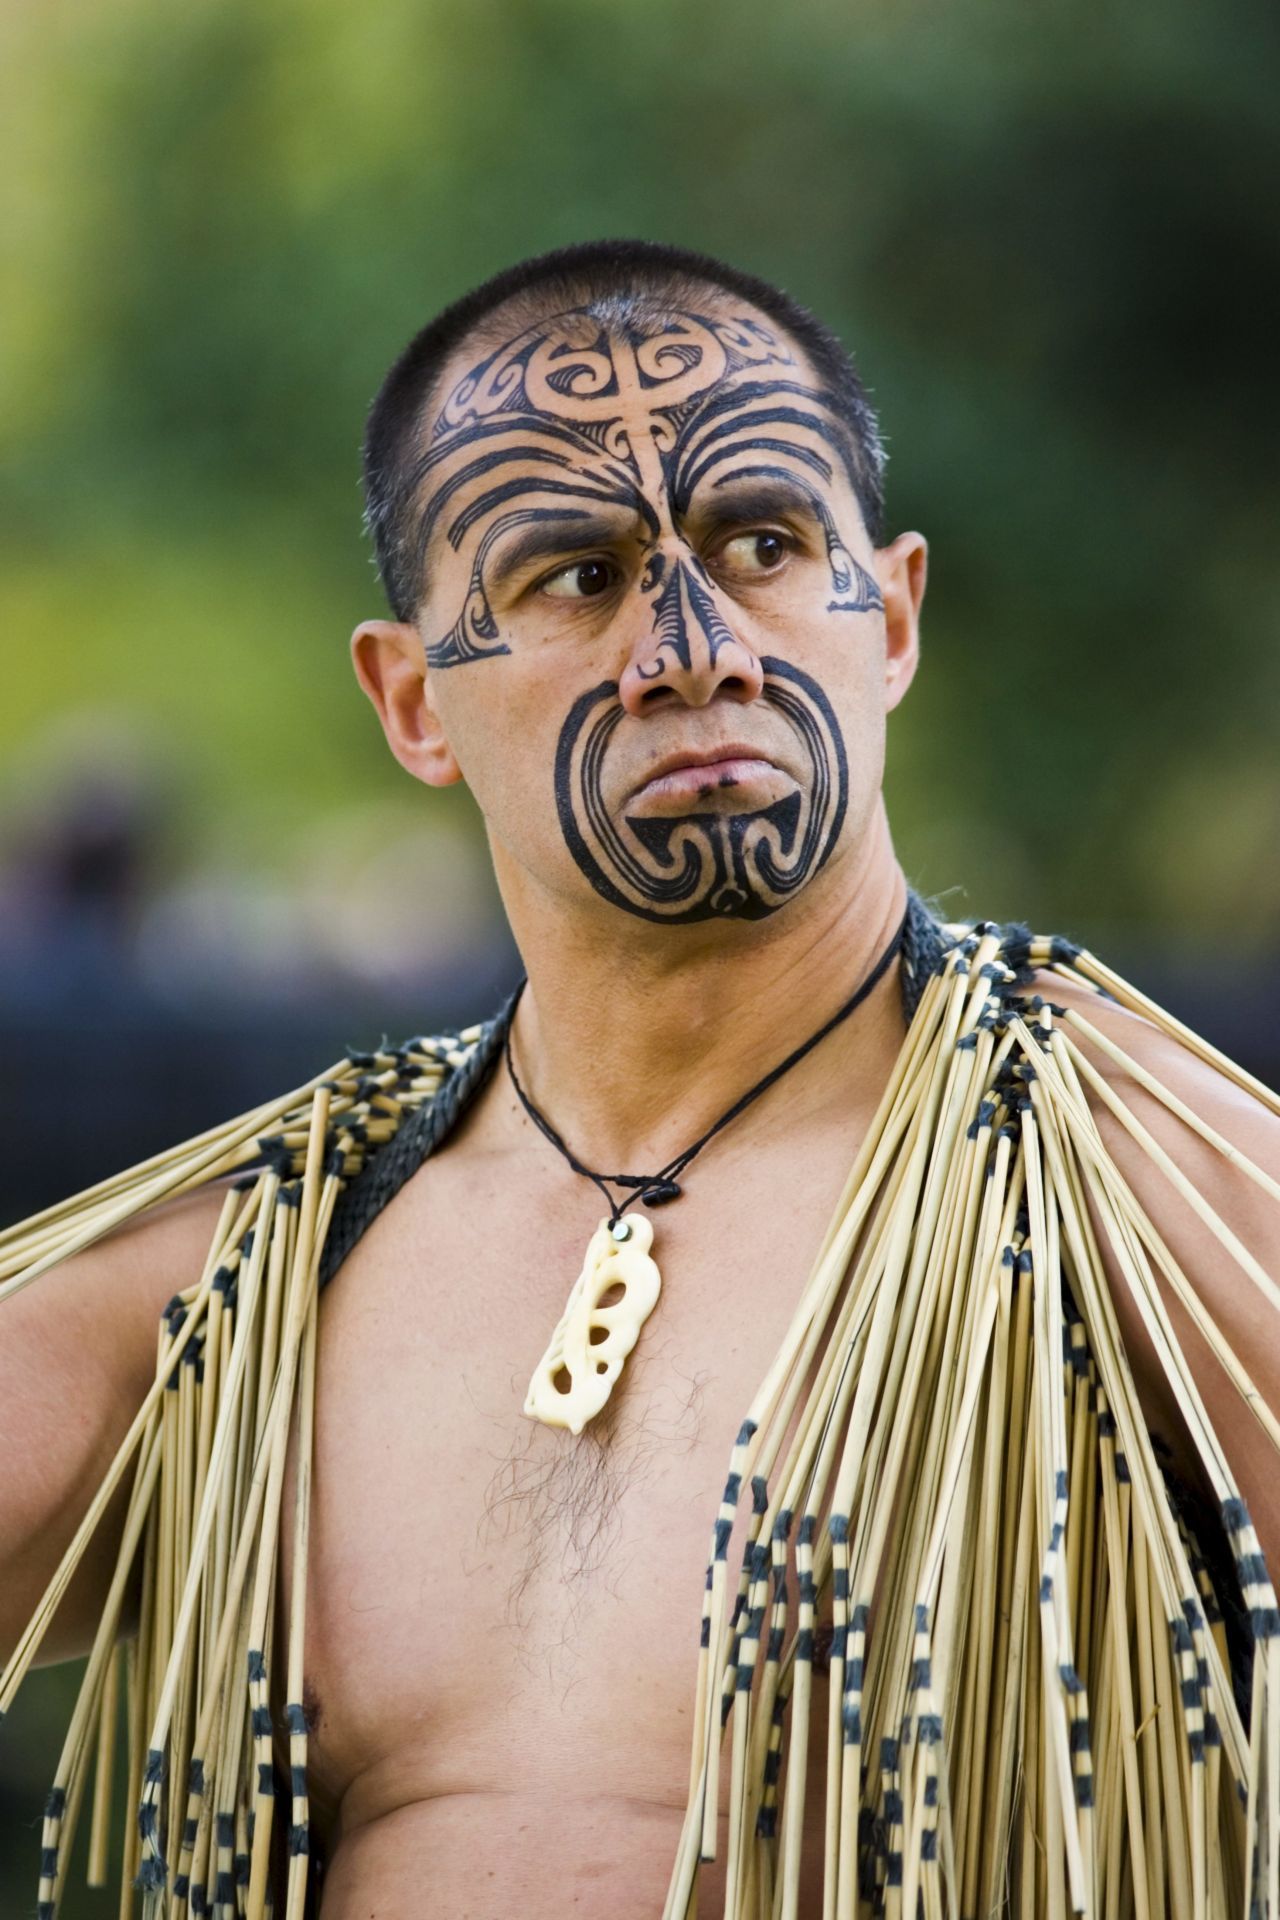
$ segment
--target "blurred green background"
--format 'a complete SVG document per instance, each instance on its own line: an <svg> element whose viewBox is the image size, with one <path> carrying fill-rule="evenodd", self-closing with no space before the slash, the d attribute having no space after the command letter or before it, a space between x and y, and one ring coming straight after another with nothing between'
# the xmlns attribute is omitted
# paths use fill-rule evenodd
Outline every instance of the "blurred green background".
<svg viewBox="0 0 1280 1920"><path fill-rule="evenodd" d="M333 0L64 1L56 10L9 6L0 22L7 99L0 191L9 267L0 323L5 448L0 729L0 1035L14 1085L1 1205L12 1214L313 1070L348 1044L486 1012L513 965L466 796L426 794L396 769L347 666L348 631L381 603L359 531L358 444L365 407L394 353L431 312L503 263L576 238L633 233L702 247L781 283L834 324L854 349L888 434L890 530L920 526L933 543L924 670L891 732L890 809L907 874L954 912L1024 918L1097 944L1264 1073L1278 1069L1274 976L1280 940L1280 690L1277 424L1276 11L1239 4L1022 5L729 0L389 0L357 9ZM37 1816L69 1673L37 1678L0 1742L0 1920L34 1911ZM72 1886L68 1915L115 1912Z"/></svg>

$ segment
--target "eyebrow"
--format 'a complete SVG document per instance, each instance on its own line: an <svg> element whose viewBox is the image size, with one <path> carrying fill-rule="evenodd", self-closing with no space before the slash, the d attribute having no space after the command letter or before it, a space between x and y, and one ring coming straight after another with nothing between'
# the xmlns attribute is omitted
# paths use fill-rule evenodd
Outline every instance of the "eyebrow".
<svg viewBox="0 0 1280 1920"><path fill-rule="evenodd" d="M620 505L614 512L601 513L578 509L538 509L528 515L530 523L499 547L490 564L490 577L495 582L507 580L534 562L575 552L592 546L610 544L626 533L639 530L645 523L645 516L636 508L627 508Z"/></svg>
<svg viewBox="0 0 1280 1920"><path fill-rule="evenodd" d="M597 513L581 508L533 508L506 515L483 541L480 557L491 585L507 582L536 561L564 556L595 546L609 545L627 532L657 531L639 502L631 509L620 504L615 512ZM799 514L819 524L822 517L811 489L780 469L756 469L727 475L712 484L712 491L727 490L730 496L688 516L713 528ZM494 544L498 550L490 560L488 550ZM513 530L510 538L503 537L509 527Z"/></svg>
<svg viewBox="0 0 1280 1920"><path fill-rule="evenodd" d="M814 520L820 520L813 489L777 469L761 469L757 467L748 472L730 473L713 482L710 491L717 496L715 502L690 508L689 517L709 521L714 525L799 514Z"/></svg>

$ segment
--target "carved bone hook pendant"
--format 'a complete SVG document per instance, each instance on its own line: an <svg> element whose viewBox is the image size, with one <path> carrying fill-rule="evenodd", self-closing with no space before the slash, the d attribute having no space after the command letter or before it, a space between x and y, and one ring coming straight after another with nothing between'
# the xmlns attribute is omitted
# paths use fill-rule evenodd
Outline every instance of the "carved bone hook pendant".
<svg viewBox="0 0 1280 1920"><path fill-rule="evenodd" d="M661 1285L660 1271L649 1253L653 1237L652 1223L640 1213L627 1212L612 1227L603 1219L588 1244L583 1267L546 1351L533 1374L524 1405L525 1414L553 1427L566 1428L576 1435L604 1406L644 1323L656 1305ZM619 1285L624 1291L614 1305L601 1305L602 1297Z"/></svg>

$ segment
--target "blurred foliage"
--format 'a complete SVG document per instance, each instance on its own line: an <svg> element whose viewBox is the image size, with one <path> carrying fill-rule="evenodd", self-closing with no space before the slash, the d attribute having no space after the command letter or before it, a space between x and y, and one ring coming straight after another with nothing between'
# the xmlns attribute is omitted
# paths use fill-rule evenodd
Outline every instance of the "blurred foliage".
<svg viewBox="0 0 1280 1920"><path fill-rule="evenodd" d="M9 81L0 199L10 259L0 323L7 475L0 525L5 670L0 755L11 769L62 715L104 709L137 717L181 770L169 815L175 856L285 871L318 821L357 802L420 823L429 800L395 769L346 665L346 633L380 602L358 531L357 444L366 402L401 343L432 311L503 263L576 238L631 232L707 248L783 284L841 329L874 392L891 448L890 525L923 527L933 541L925 668L891 735L890 803L910 876L955 905L1104 937L1233 941L1260 953L1279 939L1277 435L1276 11L1235 1L1139 0L1125 7L852 0L654 0L627 8L593 0L281 0L267 8L243 0L63 0L58 8L9 7L0 20L0 56ZM0 1920L30 1907L5 1870Z"/></svg>

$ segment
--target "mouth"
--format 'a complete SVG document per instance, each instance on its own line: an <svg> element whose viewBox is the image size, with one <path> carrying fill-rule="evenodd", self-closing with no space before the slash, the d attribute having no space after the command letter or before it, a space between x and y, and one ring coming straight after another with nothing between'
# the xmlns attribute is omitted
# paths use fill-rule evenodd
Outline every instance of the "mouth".
<svg viewBox="0 0 1280 1920"><path fill-rule="evenodd" d="M700 751L686 750L661 759L631 794L629 804L651 803L660 809L712 798L716 793L760 792L794 785L789 776L756 748L734 743Z"/></svg>

